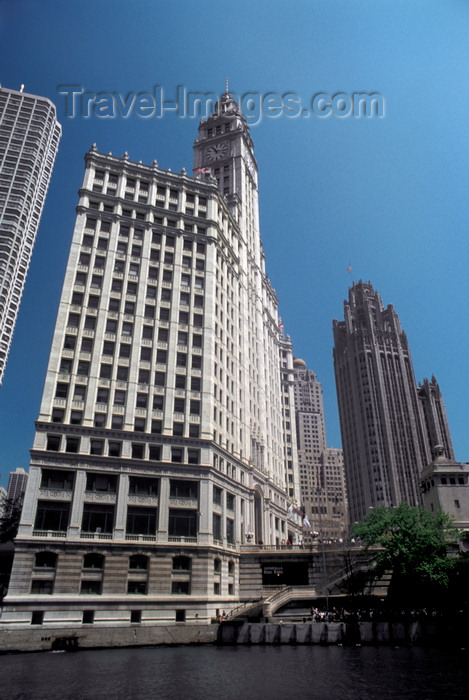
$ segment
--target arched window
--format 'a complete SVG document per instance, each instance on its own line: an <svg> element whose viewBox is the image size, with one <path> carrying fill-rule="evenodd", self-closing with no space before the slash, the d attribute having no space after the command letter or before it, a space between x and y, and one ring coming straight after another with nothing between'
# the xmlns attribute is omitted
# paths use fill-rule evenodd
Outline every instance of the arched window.
<svg viewBox="0 0 469 700"><path fill-rule="evenodd" d="M100 554L94 553L89 553L84 556L83 568L88 569L95 569L102 570L104 566L104 556Z"/></svg>
<svg viewBox="0 0 469 700"><path fill-rule="evenodd" d="M36 554L35 559L35 567L40 568L56 568L57 560L57 554L49 551L44 551Z"/></svg>
<svg viewBox="0 0 469 700"><path fill-rule="evenodd" d="M144 555L139 554L133 555L129 557L129 569L146 570L148 569L148 557Z"/></svg>

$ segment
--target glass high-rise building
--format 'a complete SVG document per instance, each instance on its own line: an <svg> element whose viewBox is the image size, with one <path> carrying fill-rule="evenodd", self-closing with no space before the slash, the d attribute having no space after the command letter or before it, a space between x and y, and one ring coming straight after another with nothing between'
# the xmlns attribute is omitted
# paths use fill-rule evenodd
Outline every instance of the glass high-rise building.
<svg viewBox="0 0 469 700"><path fill-rule="evenodd" d="M257 170L249 128L228 92L220 100L213 115L201 123L194 147L194 175L161 170L155 160L151 166L100 153L95 146L87 153L84 177L32 453L28 484L9 591L4 603L3 624L30 623L33 614L45 622L60 618L68 624L87 622L209 622L219 608L228 610L240 601L239 566L242 544L273 544L297 536L300 527L287 510L299 497L293 410L292 347L279 322L277 298L266 274L259 228Z"/></svg>
<svg viewBox="0 0 469 700"><path fill-rule="evenodd" d="M56 119L55 106L46 98L0 87L0 385L2 381L23 290L42 211L61 134L61 128Z"/></svg>
<svg viewBox="0 0 469 700"><path fill-rule="evenodd" d="M436 447L442 440L448 458L454 458L444 404L435 378L417 388L407 339L393 306L384 307L380 296L371 284L360 281L349 288L349 299L344 304L344 321L334 320L334 364L351 522L364 520L370 508L381 505L397 505L403 501L415 506L421 504L420 477L422 471L431 461Z"/></svg>

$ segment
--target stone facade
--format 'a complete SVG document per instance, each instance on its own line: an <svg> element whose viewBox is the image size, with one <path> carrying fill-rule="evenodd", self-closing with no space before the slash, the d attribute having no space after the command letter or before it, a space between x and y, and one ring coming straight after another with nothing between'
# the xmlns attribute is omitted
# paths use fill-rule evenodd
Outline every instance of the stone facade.
<svg viewBox="0 0 469 700"><path fill-rule="evenodd" d="M228 609L239 601L239 554L241 544L294 539L299 531L299 518L288 518L288 505L299 497L295 434L287 416L293 403L291 343L280 327L277 298L266 274L259 230L257 172L249 129L229 94L223 95L213 115L201 123L194 147L194 177L160 169L155 160L151 166L100 153L94 145L88 154L70 252L31 457L30 472L10 585L1 622L13 626L58 620L72 623L210 621L220 607Z"/></svg>
<svg viewBox="0 0 469 700"><path fill-rule="evenodd" d="M417 506L422 504L419 482L420 472L432 459L433 440L439 435L445 434L445 444L452 449L444 406L438 389L438 408L426 406L429 399L435 399L436 379L417 390L409 346L397 314L391 304L385 309L379 295L370 284L360 281L350 288L348 301L344 303L344 321L333 320L334 344L334 364L348 494L350 522L363 521L372 506L395 505L404 502Z"/></svg>
<svg viewBox="0 0 469 700"><path fill-rule="evenodd" d="M307 368L303 360L295 358L293 364L296 428L300 477L301 502L310 525L303 528L304 541L308 543L316 538L326 540L343 538L348 529L348 512L343 453L341 449L327 447L322 387L315 373Z"/></svg>

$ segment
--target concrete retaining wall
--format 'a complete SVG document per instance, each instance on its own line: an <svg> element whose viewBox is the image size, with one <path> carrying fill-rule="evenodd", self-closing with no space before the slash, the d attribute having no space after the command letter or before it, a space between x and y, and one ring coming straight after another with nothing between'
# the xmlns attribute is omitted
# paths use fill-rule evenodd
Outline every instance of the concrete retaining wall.
<svg viewBox="0 0 469 700"><path fill-rule="evenodd" d="M69 650L92 648L121 647L173 644L193 644L212 643L216 641L218 625L191 625L182 623L173 625L159 626L96 627L68 629L63 628L11 629L0 628L0 652L19 652L49 650L53 648L61 648Z"/></svg>
<svg viewBox="0 0 469 700"><path fill-rule="evenodd" d="M217 643L222 644L345 644L352 645L363 644L420 645L429 644L434 645L467 646L469 641L464 620L452 622L426 620L424 621L398 622L388 622L384 621L345 623L341 622L323 623L252 623L236 621L223 622L218 629Z"/></svg>

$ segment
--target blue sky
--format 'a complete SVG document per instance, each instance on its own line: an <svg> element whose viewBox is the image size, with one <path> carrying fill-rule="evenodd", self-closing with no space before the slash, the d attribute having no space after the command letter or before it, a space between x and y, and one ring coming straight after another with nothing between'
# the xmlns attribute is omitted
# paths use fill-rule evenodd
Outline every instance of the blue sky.
<svg viewBox="0 0 469 700"><path fill-rule="evenodd" d="M190 170L198 120L168 112L161 118L67 117L60 85L80 85L88 92L149 93L159 84L172 100L179 85L190 91L223 93L226 75L234 93L295 93L307 108L316 93L378 92L385 98L384 118L263 117L251 130L259 169L261 226L269 276L277 292L286 332L292 336L296 355L304 359L323 384L329 445L340 446L332 356L332 318L343 318L343 301L353 280L370 280L386 304L393 303L409 340L417 382L435 373L444 394L457 460L469 460L467 406L469 327L467 320L468 275L469 107L469 4L464 0L303 0L246 2L175 0L0 0L0 84L49 97L56 104L63 135L32 261L0 398L0 483L5 485L10 469L27 467L73 226L85 152L96 141L99 150L150 163L156 158L162 168Z"/></svg>

